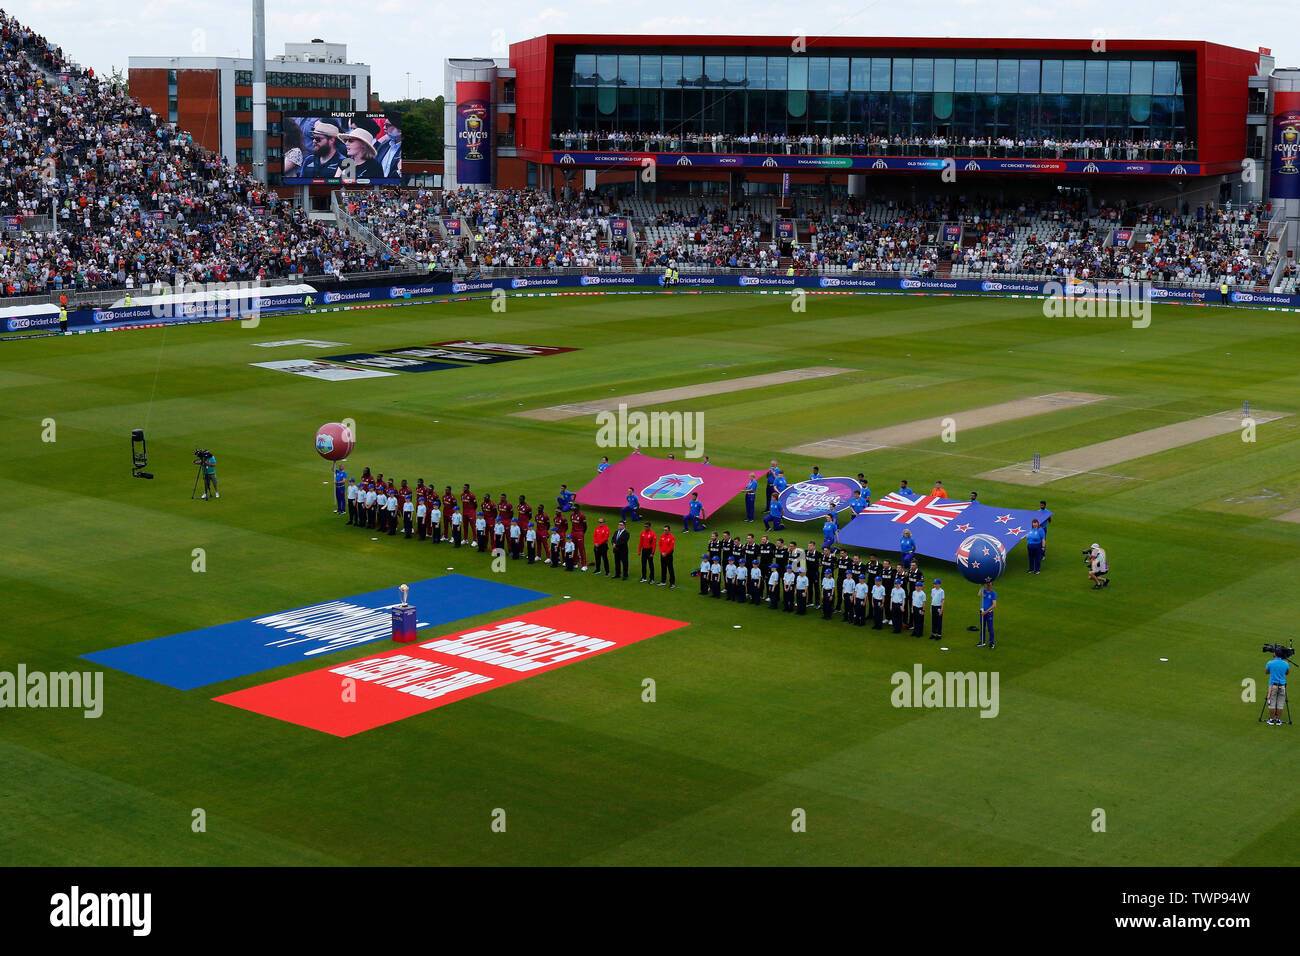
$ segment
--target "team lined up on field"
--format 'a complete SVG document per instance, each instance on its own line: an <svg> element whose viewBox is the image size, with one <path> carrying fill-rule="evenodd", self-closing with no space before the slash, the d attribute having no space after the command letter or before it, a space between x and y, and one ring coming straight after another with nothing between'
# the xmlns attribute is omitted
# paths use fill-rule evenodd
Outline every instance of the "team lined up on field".
<svg viewBox="0 0 1300 956"><path fill-rule="evenodd" d="M804 550L793 541L732 537L730 531L712 533L693 575L700 579L700 595L780 609L804 616L810 603L821 608L825 621L839 611L844 622L881 629L888 622L898 634L906 626L917 637L923 636L925 605L931 605L931 639L941 639L946 596L938 577L927 595L910 530L902 532L898 562L871 555L866 562L839 545L834 514L826 516L821 549L812 540ZM535 511L522 494L513 506L505 493L479 501L467 482L458 496L448 484L441 494L418 478L415 488L364 468L360 481L349 478L341 465L335 467L336 513L349 515L347 524L397 536L399 527L405 538L476 546L480 552L502 553L531 564L540 559L555 568L588 571L586 536L589 524L573 493L562 484L553 519L540 503ZM638 539L642 583L676 588L675 537L667 524L659 535L646 520ZM624 519L612 530L602 516L594 529L595 572L619 580L628 580L629 533ZM768 472L773 510L765 520L781 529L778 499L786 481L775 461ZM697 497L683 523L700 531L704 514ZM638 496L631 489L621 517L640 521ZM859 477L864 490L855 495L850 509L856 514L871 503L864 476ZM750 522L757 483L752 474L746 502ZM608 561L612 534L615 563L612 572ZM655 556L659 559L659 581L655 582ZM943 495L941 483L931 494ZM609 467L606 457L597 470Z"/></svg>

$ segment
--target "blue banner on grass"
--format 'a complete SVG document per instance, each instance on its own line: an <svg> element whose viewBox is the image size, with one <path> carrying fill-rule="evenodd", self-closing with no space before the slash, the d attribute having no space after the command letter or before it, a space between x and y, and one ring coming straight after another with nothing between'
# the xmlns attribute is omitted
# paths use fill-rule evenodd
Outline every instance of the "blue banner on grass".
<svg viewBox="0 0 1300 956"><path fill-rule="evenodd" d="M391 608L401 602L396 586L376 591L141 642L84 655L85 659L185 691L391 637ZM408 600L418 611L418 628L432 627L549 596L540 592L453 573L411 584Z"/></svg>
<svg viewBox="0 0 1300 956"><path fill-rule="evenodd" d="M1027 535L1034 517L1043 522L1053 515L1047 510L1001 509L979 503L894 491L876 501L839 531L839 542L889 556L900 551L900 540L905 529L911 532L917 554L955 563L958 545L969 535L980 533L989 534L1002 543L1008 553Z"/></svg>

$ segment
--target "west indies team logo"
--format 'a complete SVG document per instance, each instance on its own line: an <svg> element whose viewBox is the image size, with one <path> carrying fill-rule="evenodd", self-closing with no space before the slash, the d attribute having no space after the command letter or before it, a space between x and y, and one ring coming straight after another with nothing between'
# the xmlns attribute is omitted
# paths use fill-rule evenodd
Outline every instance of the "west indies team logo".
<svg viewBox="0 0 1300 956"><path fill-rule="evenodd" d="M334 448L334 441L333 436L327 433L318 433L315 442L318 453L322 455L326 455L332 452Z"/></svg>
<svg viewBox="0 0 1300 956"><path fill-rule="evenodd" d="M694 475L672 474L660 475L655 481L644 487L640 495L653 500L674 500L684 498L703 483L703 479Z"/></svg>
<svg viewBox="0 0 1300 956"><path fill-rule="evenodd" d="M837 513L847 507L854 495L861 491L861 484L854 479L846 477L830 477L817 480L805 480L789 486L783 491L778 499L783 509L785 518L795 521L806 521L822 518L831 513Z"/></svg>

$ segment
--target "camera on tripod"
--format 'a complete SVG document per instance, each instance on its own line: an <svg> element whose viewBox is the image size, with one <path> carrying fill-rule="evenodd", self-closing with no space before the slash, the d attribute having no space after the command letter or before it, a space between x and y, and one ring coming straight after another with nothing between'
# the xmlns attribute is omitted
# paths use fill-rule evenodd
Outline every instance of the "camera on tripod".
<svg viewBox="0 0 1300 956"><path fill-rule="evenodd" d="M1272 643L1263 645L1262 652L1279 656L1285 659L1291 658L1296 652L1293 639L1287 646L1279 643Z"/></svg>
<svg viewBox="0 0 1300 956"><path fill-rule="evenodd" d="M194 485L191 496L192 500L198 496L198 486L201 481L203 485L203 491L202 500L207 500L209 491L215 492L215 497L220 497L217 485L215 470L215 457L210 449L196 448L194 452L195 457L194 462L197 466Z"/></svg>

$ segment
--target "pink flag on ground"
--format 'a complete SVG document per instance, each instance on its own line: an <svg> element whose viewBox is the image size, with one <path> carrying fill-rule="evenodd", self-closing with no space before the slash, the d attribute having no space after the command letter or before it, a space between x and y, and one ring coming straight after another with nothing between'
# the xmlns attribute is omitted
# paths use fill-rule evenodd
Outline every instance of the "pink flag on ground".
<svg viewBox="0 0 1300 956"><path fill-rule="evenodd" d="M627 490L630 485L639 499L641 511L662 512L682 516L687 514L693 492L698 492L706 517L744 491L750 477L750 472L694 462L651 457L635 452L612 465L577 492L577 501L585 505L620 509L627 505Z"/></svg>

